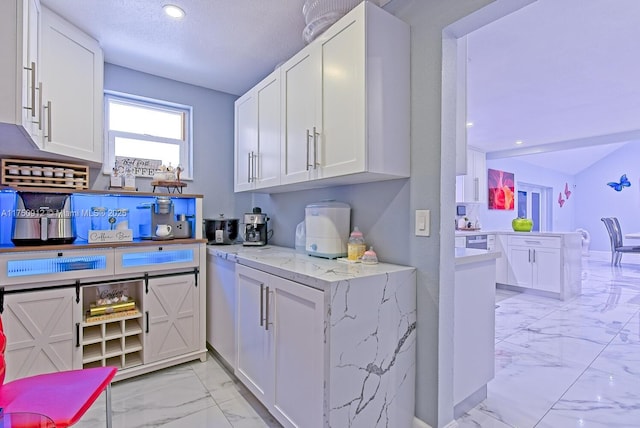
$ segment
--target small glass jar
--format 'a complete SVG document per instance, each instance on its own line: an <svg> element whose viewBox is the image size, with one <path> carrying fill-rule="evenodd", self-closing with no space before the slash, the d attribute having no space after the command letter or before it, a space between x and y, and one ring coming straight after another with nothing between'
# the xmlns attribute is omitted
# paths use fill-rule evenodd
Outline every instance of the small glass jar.
<svg viewBox="0 0 640 428"><path fill-rule="evenodd" d="M106 207L91 207L91 230L108 230L107 211Z"/></svg>
<svg viewBox="0 0 640 428"><path fill-rule="evenodd" d="M125 208L119 208L111 210L108 221L110 225L110 229L122 230L129 229L129 210Z"/></svg>

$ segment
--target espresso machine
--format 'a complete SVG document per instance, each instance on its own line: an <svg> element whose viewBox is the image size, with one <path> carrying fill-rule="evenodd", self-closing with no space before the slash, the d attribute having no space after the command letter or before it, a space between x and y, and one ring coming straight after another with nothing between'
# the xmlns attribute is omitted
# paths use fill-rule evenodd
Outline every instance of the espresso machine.
<svg viewBox="0 0 640 428"><path fill-rule="evenodd" d="M175 218L174 211L174 205L170 197L166 196L158 196L152 205L151 214L151 232L153 240L163 240L174 239Z"/></svg>
<svg viewBox="0 0 640 428"><path fill-rule="evenodd" d="M267 227L267 223L269 219L266 214L262 213L260 207L254 207L251 213L244 213L245 235L245 239L243 243L244 246L262 246L267 245L267 238L268 232Z"/></svg>

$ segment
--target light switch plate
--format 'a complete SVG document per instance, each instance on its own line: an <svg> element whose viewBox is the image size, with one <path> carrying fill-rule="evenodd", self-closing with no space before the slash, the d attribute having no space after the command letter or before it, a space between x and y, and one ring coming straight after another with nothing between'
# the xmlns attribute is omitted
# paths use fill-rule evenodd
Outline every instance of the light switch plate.
<svg viewBox="0 0 640 428"><path fill-rule="evenodd" d="M415 236L430 236L430 210L416 210L415 221Z"/></svg>

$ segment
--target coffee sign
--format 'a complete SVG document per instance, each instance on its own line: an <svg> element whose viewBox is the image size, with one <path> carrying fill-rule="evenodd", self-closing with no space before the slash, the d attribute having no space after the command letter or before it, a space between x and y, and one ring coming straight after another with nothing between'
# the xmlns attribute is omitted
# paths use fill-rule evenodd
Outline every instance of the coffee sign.
<svg viewBox="0 0 640 428"><path fill-rule="evenodd" d="M154 173L158 171L162 163L161 160L116 156L115 169L118 175L123 176L127 173L135 175L137 177L153 177Z"/></svg>

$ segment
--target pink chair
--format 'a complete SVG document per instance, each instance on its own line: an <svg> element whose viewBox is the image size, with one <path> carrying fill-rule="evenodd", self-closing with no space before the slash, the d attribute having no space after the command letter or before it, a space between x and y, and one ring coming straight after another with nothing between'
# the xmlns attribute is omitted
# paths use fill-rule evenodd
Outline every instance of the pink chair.
<svg viewBox="0 0 640 428"><path fill-rule="evenodd" d="M4 355L6 344L6 338L0 317L0 407L3 413L35 413L44 415L53 420L57 428L70 426L77 422L98 398L102 391L106 389L106 427L111 428L111 381L116 374L117 368L113 367L102 367L43 374L15 380L4 384L6 365Z"/></svg>

